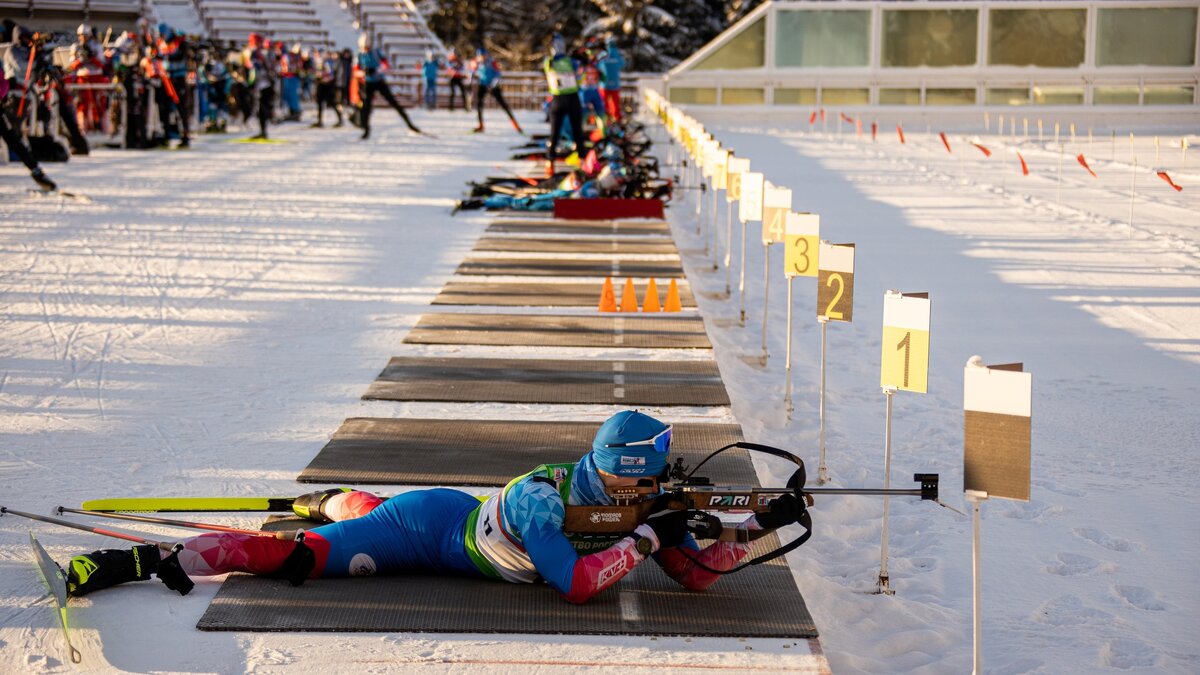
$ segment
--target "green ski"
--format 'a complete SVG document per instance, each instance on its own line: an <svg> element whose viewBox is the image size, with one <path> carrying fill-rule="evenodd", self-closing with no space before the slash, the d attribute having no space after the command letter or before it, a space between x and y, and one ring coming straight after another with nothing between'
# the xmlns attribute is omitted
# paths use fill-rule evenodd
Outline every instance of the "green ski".
<svg viewBox="0 0 1200 675"><path fill-rule="evenodd" d="M37 540L34 533L30 530L30 540L42 579L57 607L65 640L70 651L71 661L76 664L81 663L82 658L81 653L71 644L67 611L67 580L65 572L53 561Z"/></svg>
<svg viewBox="0 0 1200 675"><path fill-rule="evenodd" d="M295 497L151 497L147 498L120 498L91 500L83 502L81 508L88 511L111 512L234 512L238 511L257 512L291 512Z"/></svg>

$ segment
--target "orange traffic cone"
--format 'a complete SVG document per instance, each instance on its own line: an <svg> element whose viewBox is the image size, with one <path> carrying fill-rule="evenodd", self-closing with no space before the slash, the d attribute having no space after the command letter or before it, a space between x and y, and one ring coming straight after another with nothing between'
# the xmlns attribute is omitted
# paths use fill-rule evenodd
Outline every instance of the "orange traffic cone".
<svg viewBox="0 0 1200 675"><path fill-rule="evenodd" d="M623 289L621 303L619 312L638 312L638 303L636 293L632 279L627 278L625 285Z"/></svg>
<svg viewBox="0 0 1200 675"><path fill-rule="evenodd" d="M676 280L671 279L663 311L668 312L678 312L682 310L680 297Z"/></svg>
<svg viewBox="0 0 1200 675"><path fill-rule="evenodd" d="M643 312L658 312L662 311L658 295L655 278L651 278L647 285L645 299L643 305Z"/></svg>
<svg viewBox="0 0 1200 675"><path fill-rule="evenodd" d="M611 277L606 277L602 290L599 302L598 310L601 312L616 312L617 308L614 290Z"/></svg>

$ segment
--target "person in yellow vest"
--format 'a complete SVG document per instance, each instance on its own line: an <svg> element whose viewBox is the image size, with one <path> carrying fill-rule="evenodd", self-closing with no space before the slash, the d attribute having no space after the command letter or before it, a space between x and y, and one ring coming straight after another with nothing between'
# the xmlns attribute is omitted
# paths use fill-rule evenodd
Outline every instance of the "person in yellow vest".
<svg viewBox="0 0 1200 675"><path fill-rule="evenodd" d="M554 175L554 167L557 157L557 148L562 131L564 119L568 121L576 152L582 157L585 151L582 118L582 106L580 101L577 74L580 65L567 55L565 41L561 35L555 34L551 43L551 55L546 57L543 62L543 68L552 98L549 109L551 126L551 132L548 145L546 175L550 176Z"/></svg>

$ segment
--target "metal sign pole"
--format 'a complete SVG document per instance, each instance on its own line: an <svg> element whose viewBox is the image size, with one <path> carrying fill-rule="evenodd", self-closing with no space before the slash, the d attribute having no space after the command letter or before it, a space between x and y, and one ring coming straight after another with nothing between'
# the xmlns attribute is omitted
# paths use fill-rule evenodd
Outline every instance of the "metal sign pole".
<svg viewBox="0 0 1200 675"><path fill-rule="evenodd" d="M981 594L981 522L980 503L988 499L988 492L973 490L965 490L965 497L972 505L973 540L972 551L973 607L973 675L982 675L982 617Z"/></svg>
<svg viewBox="0 0 1200 675"><path fill-rule="evenodd" d="M706 239L706 253L711 253L712 257L712 271L718 270L718 247L719 243L718 230L719 226L718 191L715 187L715 178L714 181L714 187L711 192L710 225L709 235Z"/></svg>
<svg viewBox="0 0 1200 675"><path fill-rule="evenodd" d="M726 234L727 232L724 260L724 264L726 268L726 275L725 294L727 298L731 293L731 284L732 240L732 227L733 223L732 206L732 202L727 199L727 203Z"/></svg>
<svg viewBox="0 0 1200 675"><path fill-rule="evenodd" d="M825 415L826 393L826 338L829 319L824 316L817 316L821 327L820 373L819 382L819 451L818 484L825 484L828 480L828 476L826 460L826 422Z"/></svg>
<svg viewBox="0 0 1200 675"><path fill-rule="evenodd" d="M741 224L741 239L740 254L741 256L739 278L739 326L744 327L746 323L745 296L745 290L747 234L747 221L739 217Z"/></svg>
<svg viewBox="0 0 1200 675"><path fill-rule="evenodd" d="M793 277L787 277L787 307L786 322L787 326L786 337L786 345L785 368L786 377L785 390L785 401L786 419L790 421L793 410L792 393L792 379L791 375L792 359L792 309L793 287Z"/></svg>
<svg viewBox="0 0 1200 675"><path fill-rule="evenodd" d="M770 275L770 243L764 243L764 290L761 352L760 358L765 365L769 357L767 343L768 328Z"/></svg>
<svg viewBox="0 0 1200 675"><path fill-rule="evenodd" d="M894 595L894 591L890 586L888 566L889 514L890 498L885 496L883 500L883 510L881 556L881 565L876 594ZM892 387L883 387L886 401L885 436L885 462L884 489L890 489L891 442L893 399L896 389Z"/></svg>

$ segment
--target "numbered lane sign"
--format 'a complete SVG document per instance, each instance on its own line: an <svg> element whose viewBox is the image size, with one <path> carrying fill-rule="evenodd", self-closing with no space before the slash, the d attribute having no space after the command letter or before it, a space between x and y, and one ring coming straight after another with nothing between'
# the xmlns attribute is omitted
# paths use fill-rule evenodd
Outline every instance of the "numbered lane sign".
<svg viewBox="0 0 1200 675"><path fill-rule="evenodd" d="M742 222L761 221L763 217L764 177L763 173L747 172L742 175L738 213L738 217Z"/></svg>
<svg viewBox="0 0 1200 675"><path fill-rule="evenodd" d="M741 187L741 178L742 174L748 172L750 167L750 160L747 158L741 158L730 156L726 163L726 198L727 202L732 202L740 199Z"/></svg>
<svg viewBox="0 0 1200 675"><path fill-rule="evenodd" d="M788 277L817 275L819 255L819 216L815 214L788 212L785 222L785 275Z"/></svg>
<svg viewBox="0 0 1200 675"><path fill-rule="evenodd" d="M817 309L817 318L829 321L852 322L854 278L854 259L855 247L854 243L844 244L831 244L822 240L819 246L819 255Z"/></svg>
<svg viewBox="0 0 1200 675"><path fill-rule="evenodd" d="M1001 498L1026 501L1030 500L1032 377L1019 363L990 366L983 365L981 357L971 357L964 371L964 490L986 491L989 498Z"/></svg>
<svg viewBox="0 0 1200 675"><path fill-rule="evenodd" d="M763 199L762 238L764 245L784 242L785 228L787 214L791 210L792 194L790 189L778 187L768 184L764 189Z"/></svg>
<svg viewBox="0 0 1200 675"><path fill-rule="evenodd" d="M713 169L713 188L717 190L723 190L727 189L727 169L728 163L731 158L731 152L726 149L722 149L717 152L714 162Z"/></svg>
<svg viewBox="0 0 1200 675"><path fill-rule="evenodd" d="M898 291L887 291L885 295L880 387L924 393L927 392L929 348L930 302L928 293L902 293Z"/></svg>

